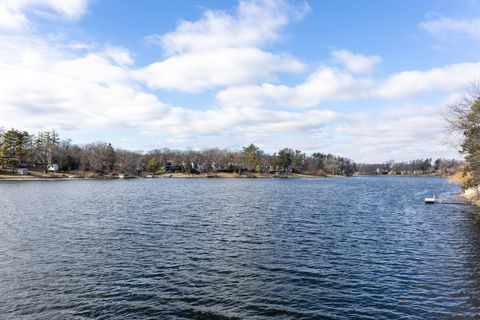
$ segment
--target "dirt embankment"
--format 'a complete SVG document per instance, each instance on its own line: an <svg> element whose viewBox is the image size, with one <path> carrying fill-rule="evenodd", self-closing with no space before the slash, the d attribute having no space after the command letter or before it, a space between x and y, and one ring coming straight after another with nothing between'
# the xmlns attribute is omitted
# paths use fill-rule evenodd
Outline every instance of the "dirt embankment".
<svg viewBox="0 0 480 320"><path fill-rule="evenodd" d="M465 174L461 171L457 171L457 172L449 176L448 177L448 181L452 183L456 183L462 186L462 192L459 197L476 206L480 206L480 186L465 188L466 185L468 185L469 176Z"/></svg>
<svg viewBox="0 0 480 320"><path fill-rule="evenodd" d="M459 196L462 198L468 201L472 204L478 206L480 206L480 186L476 186L478 187L474 187L463 190L465 191Z"/></svg>
<svg viewBox="0 0 480 320"><path fill-rule="evenodd" d="M476 206L480 206L480 186L465 188L468 184L469 176L465 174L461 171L458 171L448 177L448 181L452 183L456 183L462 186L462 192L459 197Z"/></svg>

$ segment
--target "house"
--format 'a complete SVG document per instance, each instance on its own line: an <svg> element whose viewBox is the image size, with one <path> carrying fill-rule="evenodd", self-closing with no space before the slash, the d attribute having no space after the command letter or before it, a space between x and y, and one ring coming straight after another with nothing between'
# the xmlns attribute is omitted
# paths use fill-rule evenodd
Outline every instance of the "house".
<svg viewBox="0 0 480 320"><path fill-rule="evenodd" d="M191 163L191 173L199 174L203 172L204 170L204 166L200 164L192 162Z"/></svg>
<svg viewBox="0 0 480 320"><path fill-rule="evenodd" d="M226 164L219 164L213 163L212 166L212 171L214 172L221 173L219 172L229 173L234 172L235 168L234 167L236 166L231 163Z"/></svg>
<svg viewBox="0 0 480 320"><path fill-rule="evenodd" d="M173 165L171 161L167 161L165 164L164 169L165 173L171 173L184 172L185 170L185 166L183 165Z"/></svg>
<svg viewBox="0 0 480 320"><path fill-rule="evenodd" d="M21 175L24 176L22 175L27 175L29 174L29 170L26 168L18 168L17 170L17 174Z"/></svg>
<svg viewBox="0 0 480 320"><path fill-rule="evenodd" d="M52 164L48 167L47 171L50 172L57 172L59 171L59 167L58 164Z"/></svg>
<svg viewBox="0 0 480 320"><path fill-rule="evenodd" d="M277 166L275 169L274 173L279 174L288 174L293 173L293 170L291 166L285 167L281 167Z"/></svg>
<svg viewBox="0 0 480 320"><path fill-rule="evenodd" d="M263 164L260 168L260 172L263 173L267 174L271 173L271 169L270 166L264 165Z"/></svg>
<svg viewBox="0 0 480 320"><path fill-rule="evenodd" d="M383 169L377 168L376 170L376 174L379 175L387 175L389 174L389 170L388 170L384 168Z"/></svg>

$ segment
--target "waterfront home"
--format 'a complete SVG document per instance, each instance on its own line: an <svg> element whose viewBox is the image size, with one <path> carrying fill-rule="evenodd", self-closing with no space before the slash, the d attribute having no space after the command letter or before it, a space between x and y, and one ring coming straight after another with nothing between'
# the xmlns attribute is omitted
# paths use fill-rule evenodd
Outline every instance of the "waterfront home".
<svg viewBox="0 0 480 320"><path fill-rule="evenodd" d="M227 163L229 164L216 165L216 172L221 172L230 173L234 172L235 168L234 170L235 165L231 163Z"/></svg>
<svg viewBox="0 0 480 320"><path fill-rule="evenodd" d="M289 174L293 173L293 168L291 166L285 167L281 167L277 166L275 169L275 171L271 173L280 174Z"/></svg>
<svg viewBox="0 0 480 320"><path fill-rule="evenodd" d="M377 168L376 170L376 174L379 175L387 175L389 174L389 170L388 170L385 168Z"/></svg>
<svg viewBox="0 0 480 320"><path fill-rule="evenodd" d="M271 172L271 167L266 165L262 165L260 168L260 172L266 174L272 173Z"/></svg>
<svg viewBox="0 0 480 320"><path fill-rule="evenodd" d="M200 164L192 162L191 163L191 173L199 174L203 172L204 170L204 166Z"/></svg>
<svg viewBox="0 0 480 320"><path fill-rule="evenodd" d="M213 172L227 172L228 170L228 169L227 165L218 164L217 165L214 161L211 166Z"/></svg>
<svg viewBox="0 0 480 320"><path fill-rule="evenodd" d="M17 170L17 174L21 175L24 176L22 175L27 175L29 174L29 170L26 168L18 168Z"/></svg>
<svg viewBox="0 0 480 320"><path fill-rule="evenodd" d="M171 161L167 161L165 164L164 168L163 168L165 173L172 173L185 172L185 166L184 164L180 165L173 165Z"/></svg>
<svg viewBox="0 0 480 320"><path fill-rule="evenodd" d="M59 171L59 167L58 164L52 164L48 167L47 171L50 172L57 172Z"/></svg>

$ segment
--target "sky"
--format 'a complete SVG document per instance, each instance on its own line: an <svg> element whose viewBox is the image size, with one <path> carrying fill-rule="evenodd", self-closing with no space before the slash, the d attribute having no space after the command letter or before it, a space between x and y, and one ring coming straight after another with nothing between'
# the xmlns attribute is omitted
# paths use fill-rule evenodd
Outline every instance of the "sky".
<svg viewBox="0 0 480 320"><path fill-rule="evenodd" d="M269 153L287 147L308 152L326 152L348 157L358 162L382 162L393 159L399 161L428 157L459 158L444 120L449 104L454 103L480 78L480 1L471 0L391 1L361 0L318 1L278 0L204 1L104 0L0 0L0 127L26 130L32 133L54 129L64 138L70 138L76 143L107 141L121 148L146 151L157 148L198 149L214 147L238 150L252 142Z"/></svg>

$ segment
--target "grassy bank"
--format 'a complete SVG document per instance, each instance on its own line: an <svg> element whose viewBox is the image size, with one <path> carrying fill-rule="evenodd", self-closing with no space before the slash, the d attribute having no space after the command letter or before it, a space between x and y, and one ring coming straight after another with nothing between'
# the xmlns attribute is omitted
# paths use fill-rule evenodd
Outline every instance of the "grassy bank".
<svg viewBox="0 0 480 320"><path fill-rule="evenodd" d="M304 174L298 174L294 173L281 175L260 173L244 173L240 174L236 173L227 173L223 172L221 173L211 173L195 174L177 173L160 175L159 177L185 178L235 178L241 179L248 178L268 178L266 179L273 178L325 178L321 176L308 175Z"/></svg>
<svg viewBox="0 0 480 320"><path fill-rule="evenodd" d="M155 175L154 178L170 178L193 179L204 179L208 178L229 179L248 179L257 178L262 179L291 178L345 178L345 176L335 175L328 175L324 176L294 173L284 174L250 173L244 173L240 174L236 173L204 173L198 174L180 173L168 173ZM37 171L30 169L29 171L29 175L23 176L15 174L10 171L0 170L0 181L4 180L17 181L42 180L55 180L78 179L117 179L119 178L117 174L111 174L101 175L103 174L73 172L71 173L45 173L42 171ZM449 181L455 183L461 183L462 181L461 173L456 174L448 177ZM439 175L393 175L399 177L408 177L412 176L419 177L431 177ZM131 176L127 176L127 179L134 178L141 178L143 177ZM353 175L356 176L369 176L367 175ZM372 175L376 177L379 175Z"/></svg>
<svg viewBox="0 0 480 320"><path fill-rule="evenodd" d="M463 173L462 171L458 171L453 174L447 177L449 182L453 183L457 183L461 185L462 185L466 182L467 178Z"/></svg>
<svg viewBox="0 0 480 320"><path fill-rule="evenodd" d="M29 175L21 175L13 173L10 171L0 169L0 181L17 181L50 180L59 180L82 179L117 179L119 176L108 175L88 174L84 175L77 172L73 173L61 173L63 172L55 173L52 172L46 173L43 171L29 169Z"/></svg>

